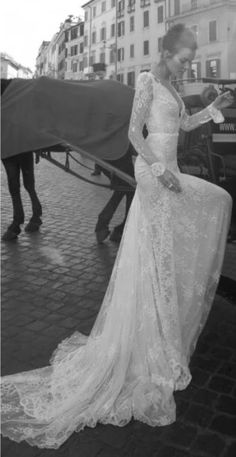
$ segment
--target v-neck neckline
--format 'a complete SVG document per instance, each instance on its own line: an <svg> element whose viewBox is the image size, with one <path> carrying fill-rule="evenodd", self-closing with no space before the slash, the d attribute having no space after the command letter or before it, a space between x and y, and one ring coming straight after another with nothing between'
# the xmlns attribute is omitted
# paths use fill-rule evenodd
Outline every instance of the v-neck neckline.
<svg viewBox="0 0 236 457"><path fill-rule="evenodd" d="M175 101L179 109L179 116L181 117L182 114L184 109L184 103L182 99L179 95L174 86L172 86L174 93L175 91L176 97L174 95L171 90L170 91L166 85L162 83L160 79L156 79L156 78L152 72L150 72L155 82L155 83L159 84L166 89L166 91L170 94L171 98ZM178 101L179 99L179 103Z"/></svg>

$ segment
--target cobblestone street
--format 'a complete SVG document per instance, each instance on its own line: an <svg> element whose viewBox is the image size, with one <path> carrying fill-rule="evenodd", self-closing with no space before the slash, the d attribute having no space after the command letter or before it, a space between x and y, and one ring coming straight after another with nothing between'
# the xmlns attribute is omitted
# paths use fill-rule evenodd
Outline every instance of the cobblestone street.
<svg viewBox="0 0 236 457"><path fill-rule="evenodd" d="M42 159L35 168L37 189L43 208L43 224L38 233L28 234L23 230L16 241L2 243L2 375L38 368L47 365L52 352L60 341L69 336L76 330L89 334L103 299L117 251L117 245L108 240L102 244L97 244L94 231L98 214L108 198L110 191L82 182ZM59 450L38 449L25 443L18 444L2 438L2 457L232 457L236 455L235 429L236 389L236 359L235 355L236 305L217 294L211 313L191 361L192 382L187 389L175 395L177 406L177 421L171 426L152 428L136 421L130 422L127 426L120 428L108 425L99 425L94 429L87 428L82 432L73 434ZM2 169L2 233L11 221L12 207L6 183L5 169ZM223 275L236 280L236 244L227 244ZM31 216L29 197L22 187L22 195L26 212L26 224ZM122 205L114 219L111 227L123 220L124 208ZM105 178L97 177L97 181L105 182Z"/></svg>

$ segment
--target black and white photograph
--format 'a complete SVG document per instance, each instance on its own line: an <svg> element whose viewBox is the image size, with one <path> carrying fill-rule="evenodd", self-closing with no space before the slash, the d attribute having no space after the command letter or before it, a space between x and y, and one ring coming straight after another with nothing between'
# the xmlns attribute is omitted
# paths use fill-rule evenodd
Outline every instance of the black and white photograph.
<svg viewBox="0 0 236 457"><path fill-rule="evenodd" d="M12 0L1 4L0 52L1 60L1 457L234 457L236 453L236 0L65 0Z"/></svg>

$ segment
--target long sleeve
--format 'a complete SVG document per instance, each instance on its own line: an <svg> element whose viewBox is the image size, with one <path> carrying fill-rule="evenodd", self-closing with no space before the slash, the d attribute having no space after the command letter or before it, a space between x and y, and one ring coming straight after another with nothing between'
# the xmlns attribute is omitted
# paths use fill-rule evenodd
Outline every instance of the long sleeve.
<svg viewBox="0 0 236 457"><path fill-rule="evenodd" d="M202 124L204 124L212 120L216 123L220 123L224 121L224 117L220 111L214 107L213 103L209 105L204 109L192 115L188 115L185 111L181 119L180 128L186 131L190 131L198 127Z"/></svg>
<svg viewBox="0 0 236 457"><path fill-rule="evenodd" d="M146 161L150 165L158 161L157 159L144 139L142 133L144 125L149 115L150 108L153 98L153 81L151 76L148 72L144 72L139 75L137 82L137 85L134 98L133 104L128 135L131 142L138 154L140 154Z"/></svg>

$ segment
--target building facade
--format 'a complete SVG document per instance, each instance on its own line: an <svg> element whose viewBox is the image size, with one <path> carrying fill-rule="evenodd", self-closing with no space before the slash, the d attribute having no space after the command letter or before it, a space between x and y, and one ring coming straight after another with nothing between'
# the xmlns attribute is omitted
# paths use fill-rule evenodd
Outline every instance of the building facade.
<svg viewBox="0 0 236 457"><path fill-rule="evenodd" d="M65 79L79 80L84 79L83 67L84 37L84 22L79 18L78 22L74 24L65 31Z"/></svg>
<svg viewBox="0 0 236 457"><path fill-rule="evenodd" d="M35 76L37 77L46 76L47 72L47 64L48 60L47 55L47 50L50 44L50 41L43 41L40 46L36 60L36 69Z"/></svg>
<svg viewBox="0 0 236 457"><path fill-rule="evenodd" d="M36 61L36 77L45 76L57 79L80 79L78 74L74 77L72 77L72 72L75 76L79 68L79 65L76 70L71 72L71 46L69 46L69 41L74 41L75 33L78 27L79 33L79 42L83 42L83 21L79 18L73 18L73 16L69 16L62 24L61 22L59 31L55 33L51 41L43 41L40 47ZM82 50L79 61L83 61L83 50L79 45L78 51ZM79 54L76 53L75 58L78 59Z"/></svg>
<svg viewBox="0 0 236 457"><path fill-rule="evenodd" d="M192 67L184 77L189 78L194 82L199 78L206 76L210 77L235 78L236 74L236 0L92 0L83 6L85 13L85 73L92 72L91 64L95 62L106 62L106 79L113 76L123 83L134 86L138 75L141 71L150 70L153 64L159 61L161 53L161 43L162 37L171 25L181 22L192 29L197 36L198 48Z"/></svg>
<svg viewBox="0 0 236 457"><path fill-rule="evenodd" d="M82 6L84 10L84 23L80 18L75 23L70 15L51 42L42 42L37 62L38 76L44 74L62 79L113 78L134 87L139 73L146 70L150 70L154 64L160 60L162 38L170 26L180 22L191 28L196 35L198 43L196 55L191 67L183 77L191 83L191 90L195 91L194 86L201 77L230 78L236 78L236 0L90 0Z"/></svg>
<svg viewBox="0 0 236 457"><path fill-rule="evenodd" d="M6 53L2 53L0 54L1 60L1 78L5 79L20 78L29 79L33 77L33 73L32 72L29 68L25 67L14 60L11 56Z"/></svg>
<svg viewBox="0 0 236 457"><path fill-rule="evenodd" d="M228 78L232 79L236 78L236 0L170 0L169 5L169 12L166 19L168 26L180 22L193 29L197 37L198 47L192 67L186 76L195 80L202 77Z"/></svg>
<svg viewBox="0 0 236 457"><path fill-rule="evenodd" d="M117 7L116 0L91 0L82 6L84 10L84 74L88 77L98 77L115 78L116 74L116 46L116 41L117 37L116 32L117 13L116 8Z"/></svg>

